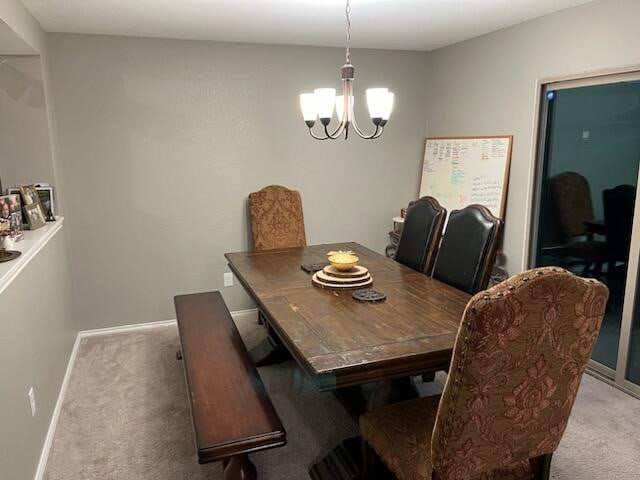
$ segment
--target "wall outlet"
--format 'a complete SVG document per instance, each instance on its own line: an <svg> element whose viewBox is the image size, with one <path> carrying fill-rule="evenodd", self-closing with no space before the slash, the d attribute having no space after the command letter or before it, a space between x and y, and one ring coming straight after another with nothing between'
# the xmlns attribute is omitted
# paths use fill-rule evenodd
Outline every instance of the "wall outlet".
<svg viewBox="0 0 640 480"><path fill-rule="evenodd" d="M28 392L28 396L31 410L32 417L34 417L36 413L36 404L34 388L32 387L31 387Z"/></svg>
<svg viewBox="0 0 640 480"><path fill-rule="evenodd" d="M229 272L227 272L223 274L224 286L227 287L233 286L234 282L233 277L233 273Z"/></svg>

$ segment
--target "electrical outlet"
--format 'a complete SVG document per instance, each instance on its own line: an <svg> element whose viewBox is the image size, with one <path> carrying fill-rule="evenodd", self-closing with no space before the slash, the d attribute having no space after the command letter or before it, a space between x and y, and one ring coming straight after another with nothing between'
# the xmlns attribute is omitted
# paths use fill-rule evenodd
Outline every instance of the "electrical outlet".
<svg viewBox="0 0 640 480"><path fill-rule="evenodd" d="M29 390L28 395L32 416L33 417L35 416L36 412L36 404L34 388L32 386Z"/></svg>
<svg viewBox="0 0 640 480"><path fill-rule="evenodd" d="M233 286L234 282L233 279L233 275L231 272L227 272L223 274L224 286L227 287Z"/></svg>

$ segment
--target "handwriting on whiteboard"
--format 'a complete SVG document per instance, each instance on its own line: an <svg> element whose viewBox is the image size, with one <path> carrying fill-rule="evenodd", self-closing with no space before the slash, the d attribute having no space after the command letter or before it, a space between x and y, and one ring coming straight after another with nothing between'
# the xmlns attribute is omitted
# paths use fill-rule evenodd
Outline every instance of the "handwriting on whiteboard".
<svg viewBox="0 0 640 480"><path fill-rule="evenodd" d="M496 216L503 216L504 208L506 172L508 171L511 137L497 137L493 138L465 138L427 139L420 191L420 196L429 195L434 197L449 211L462 208L470 204L476 203L487 206Z"/></svg>

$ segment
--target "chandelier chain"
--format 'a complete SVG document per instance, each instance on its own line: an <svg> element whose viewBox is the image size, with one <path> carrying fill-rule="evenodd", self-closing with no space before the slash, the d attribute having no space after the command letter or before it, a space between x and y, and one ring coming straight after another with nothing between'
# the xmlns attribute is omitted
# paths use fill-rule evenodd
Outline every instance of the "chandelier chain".
<svg viewBox="0 0 640 480"><path fill-rule="evenodd" d="M345 10L346 18L346 63L350 65L350 54L351 32L351 11L350 0L346 0L346 6Z"/></svg>

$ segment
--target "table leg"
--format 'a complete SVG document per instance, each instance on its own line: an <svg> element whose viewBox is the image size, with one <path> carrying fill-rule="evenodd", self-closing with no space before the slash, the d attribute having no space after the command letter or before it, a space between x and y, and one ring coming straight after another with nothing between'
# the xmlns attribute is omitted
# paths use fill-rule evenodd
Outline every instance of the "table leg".
<svg viewBox="0 0 640 480"><path fill-rule="evenodd" d="M309 473L312 480L360 480L362 461L362 439L358 436L346 440L332 450L328 455L321 459L309 469ZM364 400L359 404L355 402L356 408L363 410L370 411L392 403L419 397L419 393L411 377L402 378L379 382L376 386L366 402L366 408L362 408L364 404ZM361 391L359 387L350 387L337 390L336 395L342 400L353 400L357 393ZM388 478L386 472L380 472L380 478ZM350 413L354 413L351 408L347 407Z"/></svg>
<svg viewBox="0 0 640 480"><path fill-rule="evenodd" d="M411 377L402 378L379 382L373 391L367 402L367 411L372 411L391 404L420 397L419 393Z"/></svg>
<svg viewBox="0 0 640 480"><path fill-rule="evenodd" d="M259 312L259 316L267 329L267 338L255 347L250 350L249 354L255 365L259 367L277 364L291 359L292 358L288 351L280 341L277 336L277 335L270 326L265 316Z"/></svg>
<svg viewBox="0 0 640 480"><path fill-rule="evenodd" d="M249 459L248 455L245 454L232 457L224 469L224 480L257 480L257 474L255 466Z"/></svg>

